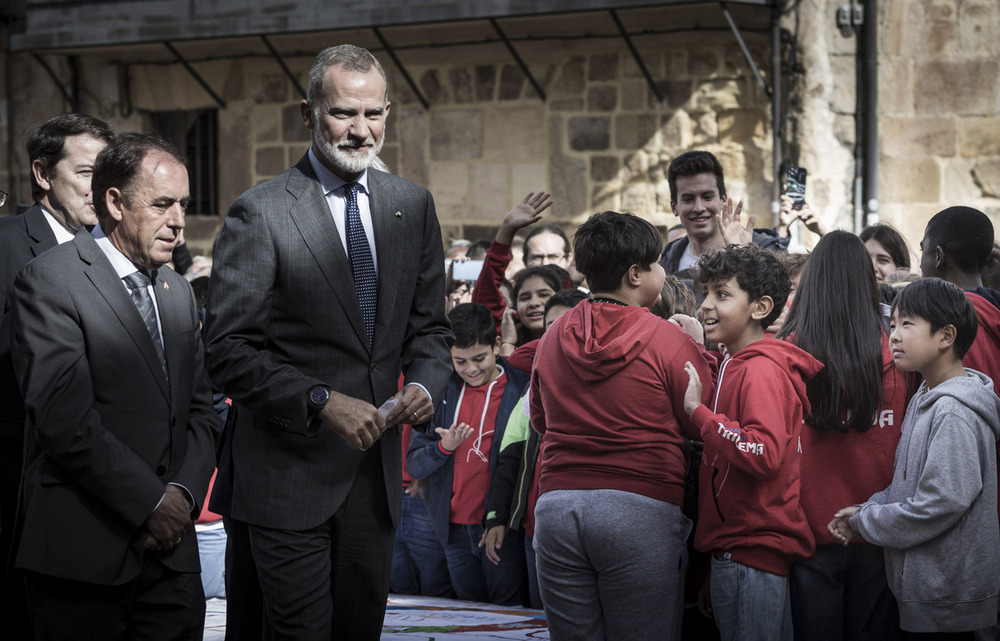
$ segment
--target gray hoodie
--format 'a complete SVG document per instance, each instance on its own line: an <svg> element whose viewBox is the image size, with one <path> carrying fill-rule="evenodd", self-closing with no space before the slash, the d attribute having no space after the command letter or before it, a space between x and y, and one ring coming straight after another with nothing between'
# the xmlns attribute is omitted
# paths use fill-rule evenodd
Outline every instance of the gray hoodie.
<svg viewBox="0 0 1000 641"><path fill-rule="evenodd" d="M924 382L909 404L896 452L892 485L871 497L851 519L849 524L868 541L884 547L888 583L899 604L902 630L914 632L956 632L982 629L996 623L1000 585L1000 532L997 509L996 441L1000 438L1000 403L989 377L967 368L968 377L952 378L929 390Z"/></svg>

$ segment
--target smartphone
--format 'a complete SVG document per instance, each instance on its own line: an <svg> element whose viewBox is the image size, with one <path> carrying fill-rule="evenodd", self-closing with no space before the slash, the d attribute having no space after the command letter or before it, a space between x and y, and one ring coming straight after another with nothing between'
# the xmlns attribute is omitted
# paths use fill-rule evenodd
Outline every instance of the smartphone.
<svg viewBox="0 0 1000 641"><path fill-rule="evenodd" d="M470 260L466 261L456 261L452 262L452 267L453 271L452 276L453 280L460 281L473 281L477 280L484 264L484 260Z"/></svg>
<svg viewBox="0 0 1000 641"><path fill-rule="evenodd" d="M807 170L793 165L788 168L786 176L786 194L791 198L794 210L801 210L805 200L805 193Z"/></svg>

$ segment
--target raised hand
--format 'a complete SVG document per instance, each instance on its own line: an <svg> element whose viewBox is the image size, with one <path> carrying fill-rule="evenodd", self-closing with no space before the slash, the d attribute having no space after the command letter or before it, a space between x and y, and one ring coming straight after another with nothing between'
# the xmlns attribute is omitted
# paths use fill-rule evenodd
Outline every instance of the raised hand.
<svg viewBox="0 0 1000 641"><path fill-rule="evenodd" d="M691 361L686 361L684 368L689 377L689 383L684 396L684 410L690 416L693 412L701 403L703 386L698 373Z"/></svg>
<svg viewBox="0 0 1000 641"><path fill-rule="evenodd" d="M743 206L742 199L734 205L732 197L725 197L720 213L719 228L726 245L746 245L752 242L753 231L756 218L755 214L749 214L746 226L741 225L741 215Z"/></svg>
<svg viewBox="0 0 1000 641"><path fill-rule="evenodd" d="M674 314L668 320L678 326L694 339L696 343L702 344L704 341L704 329L699 320L691 316L683 314Z"/></svg>
<svg viewBox="0 0 1000 641"><path fill-rule="evenodd" d="M462 423L454 423L447 429L440 427L435 428L435 432L441 436L441 447L449 452L453 452L472 432L472 428L468 424Z"/></svg>
<svg viewBox="0 0 1000 641"><path fill-rule="evenodd" d="M496 239L500 243L509 245L513 240L514 235L522 228L538 222L542 218L541 213L552 205L551 194L547 192L531 192L506 215L497 234Z"/></svg>

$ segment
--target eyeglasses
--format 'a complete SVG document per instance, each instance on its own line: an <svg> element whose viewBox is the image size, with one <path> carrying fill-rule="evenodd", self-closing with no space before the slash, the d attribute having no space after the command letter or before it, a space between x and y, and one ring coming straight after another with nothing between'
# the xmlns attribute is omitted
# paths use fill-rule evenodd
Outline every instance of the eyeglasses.
<svg viewBox="0 0 1000 641"><path fill-rule="evenodd" d="M531 255L526 258L525 264L529 266L534 266L554 263L567 257L567 254L547 254L545 255Z"/></svg>
<svg viewBox="0 0 1000 641"><path fill-rule="evenodd" d="M7 196L7 193L2 190L0 190L0 207L1 207L5 204Z"/></svg>

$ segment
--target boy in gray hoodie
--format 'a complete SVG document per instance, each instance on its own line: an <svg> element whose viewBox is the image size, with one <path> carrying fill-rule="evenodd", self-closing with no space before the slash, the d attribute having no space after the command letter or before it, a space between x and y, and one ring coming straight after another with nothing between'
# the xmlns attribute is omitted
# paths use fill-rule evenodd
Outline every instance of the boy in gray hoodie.
<svg viewBox="0 0 1000 641"><path fill-rule="evenodd" d="M840 509L829 526L832 536L845 544L859 534L867 541L884 547L887 579L899 605L901 627L908 638L973 639L973 632L995 625L1000 589L1000 530L997 511L996 442L1000 436L1000 400L993 391L993 382L982 373L963 368L961 361L977 334L977 313L959 288L940 279L928 278L908 285L893 303L890 344L895 365L905 371L918 371L925 379L907 409L896 454L892 484L861 505Z"/></svg>

